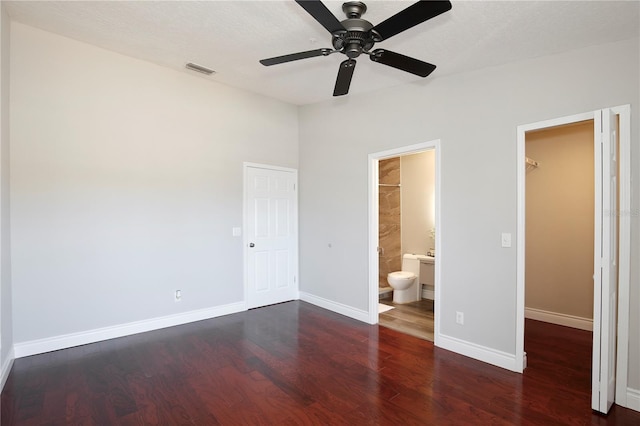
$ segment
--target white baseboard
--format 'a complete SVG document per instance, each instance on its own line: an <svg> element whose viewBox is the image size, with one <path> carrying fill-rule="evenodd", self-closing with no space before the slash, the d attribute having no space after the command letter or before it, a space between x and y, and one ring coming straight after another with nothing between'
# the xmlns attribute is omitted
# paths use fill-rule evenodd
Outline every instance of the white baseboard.
<svg viewBox="0 0 640 426"><path fill-rule="evenodd" d="M360 321L369 323L369 312L351 307L351 306L346 305L307 293L303 292L300 292L300 300L304 301L323 308Z"/></svg>
<svg viewBox="0 0 640 426"><path fill-rule="evenodd" d="M631 388L627 388L627 408L640 412L640 390L633 389Z"/></svg>
<svg viewBox="0 0 640 426"><path fill-rule="evenodd" d="M550 323L589 331L593 331L593 320L588 318L579 317L570 315L552 312L533 308L525 308L525 318L546 322Z"/></svg>
<svg viewBox="0 0 640 426"><path fill-rule="evenodd" d="M422 298L424 299L435 300L435 292L434 290L430 290L423 288L422 293Z"/></svg>
<svg viewBox="0 0 640 426"><path fill-rule="evenodd" d="M14 344L15 357L18 358L91 343L174 326L244 311L246 307L244 301L230 304L161 317L91 330L24 342Z"/></svg>
<svg viewBox="0 0 640 426"><path fill-rule="evenodd" d="M13 347L8 354L6 359L2 364L0 371L0 393L3 389L5 384L11 370L15 358L14 351Z"/></svg>
<svg viewBox="0 0 640 426"><path fill-rule="evenodd" d="M515 355L500 351L442 334L435 335L435 345L441 348L496 366L509 370L517 372L522 372L522 363L517 364Z"/></svg>

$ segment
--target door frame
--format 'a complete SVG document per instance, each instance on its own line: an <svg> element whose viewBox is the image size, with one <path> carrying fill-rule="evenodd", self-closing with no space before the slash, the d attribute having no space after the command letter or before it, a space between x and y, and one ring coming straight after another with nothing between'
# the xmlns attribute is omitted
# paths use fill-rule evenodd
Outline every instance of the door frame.
<svg viewBox="0 0 640 426"><path fill-rule="evenodd" d="M440 196L441 192L441 143L440 139L430 141L374 153L368 154L368 177L369 189L368 193L369 251L369 285L368 324L377 324L379 319L378 309L379 297L379 258L377 248L379 244L379 189L378 185L379 175L378 165L380 160L401 156L414 154L433 149L435 150L435 228L436 232L435 247L437 255L435 259L435 274L434 289L436 289L434 299L435 320L434 331L435 344L438 345L440 317L441 289L440 266L443 253L440 242L442 239L440 222L441 218L440 210L441 206Z"/></svg>
<svg viewBox="0 0 640 426"><path fill-rule="evenodd" d="M299 242L298 201L299 203L298 190L298 169L248 162L243 162L243 209L242 232L243 254L243 296L244 310L248 310L249 272L249 241L247 232L249 220L248 191L248 170L251 168L292 173L294 181L294 188L293 223L294 234L293 239L293 256L294 280L296 299L299 299Z"/></svg>
<svg viewBox="0 0 640 426"><path fill-rule="evenodd" d="M619 165L620 169L619 198L619 254L618 297L616 391L615 402L619 405L627 407L628 346L629 336L629 296L630 274L630 242L631 186L631 156L630 105L609 108L619 116L620 136ZM525 209L526 158L525 141L526 132L569 124L587 120L594 120L601 110L589 112L517 126L517 229L516 233L517 247L516 333L516 362L523 370L526 365L524 350L525 290ZM596 133L594 137L594 145L599 138Z"/></svg>

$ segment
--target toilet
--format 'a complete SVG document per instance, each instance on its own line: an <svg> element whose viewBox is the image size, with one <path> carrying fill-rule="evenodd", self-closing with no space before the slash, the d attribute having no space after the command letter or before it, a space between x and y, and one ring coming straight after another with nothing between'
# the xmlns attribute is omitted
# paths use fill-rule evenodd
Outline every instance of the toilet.
<svg viewBox="0 0 640 426"><path fill-rule="evenodd" d="M419 277L420 271L420 260L427 257L423 255L404 254L402 260L402 270L389 273L386 280L393 289L393 302L403 304L421 300L421 292L422 290Z"/></svg>

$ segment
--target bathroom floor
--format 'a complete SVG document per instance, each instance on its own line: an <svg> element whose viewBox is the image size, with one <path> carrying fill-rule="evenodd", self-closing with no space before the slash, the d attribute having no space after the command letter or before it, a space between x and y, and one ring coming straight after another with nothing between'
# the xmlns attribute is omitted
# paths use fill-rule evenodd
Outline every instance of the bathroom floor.
<svg viewBox="0 0 640 426"><path fill-rule="evenodd" d="M379 325L429 341L434 341L434 300L424 299L419 301L405 304L396 304L389 298L381 298L379 302L386 305L392 306L396 308L379 314Z"/></svg>

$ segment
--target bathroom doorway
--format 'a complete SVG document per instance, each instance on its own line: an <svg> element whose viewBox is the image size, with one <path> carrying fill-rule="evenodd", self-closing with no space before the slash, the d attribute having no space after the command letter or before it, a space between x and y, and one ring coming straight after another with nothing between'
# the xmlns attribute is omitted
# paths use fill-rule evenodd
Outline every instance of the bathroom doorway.
<svg viewBox="0 0 640 426"><path fill-rule="evenodd" d="M431 149L422 152L379 160L379 241L378 245L379 259L379 290L380 294L379 317L379 325L427 340L433 341L434 322L434 275L435 235L435 151ZM387 278L388 274L398 271L410 272L417 276L411 288L405 291L411 296L409 301L398 302L396 295L400 290L393 290ZM414 255L419 257L409 259L407 255ZM413 266L407 265L411 261Z"/></svg>
<svg viewBox="0 0 640 426"><path fill-rule="evenodd" d="M424 339L434 341L437 328L437 307L439 303L437 288L439 279L438 269L439 257L434 256L438 251L437 230L439 226L439 140L369 155L370 196L369 200L370 224L370 300L369 307L370 323L388 327ZM411 254L421 260L414 259L415 289L411 293L417 296L408 303L397 304L393 302L393 290L387 282L387 275L391 272L403 270L403 254Z"/></svg>

